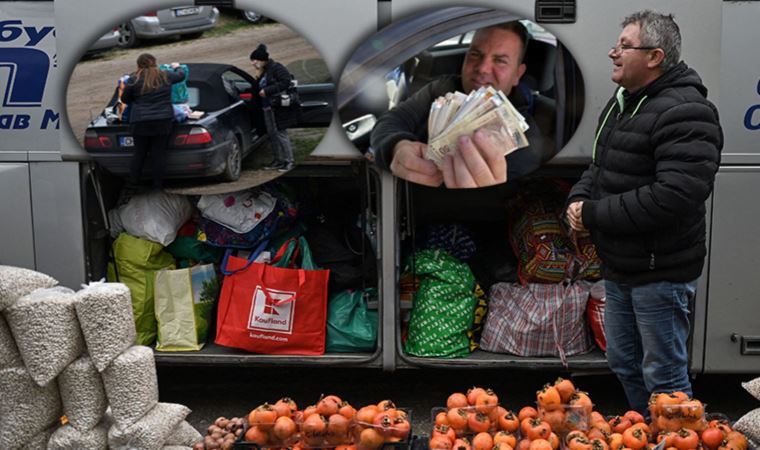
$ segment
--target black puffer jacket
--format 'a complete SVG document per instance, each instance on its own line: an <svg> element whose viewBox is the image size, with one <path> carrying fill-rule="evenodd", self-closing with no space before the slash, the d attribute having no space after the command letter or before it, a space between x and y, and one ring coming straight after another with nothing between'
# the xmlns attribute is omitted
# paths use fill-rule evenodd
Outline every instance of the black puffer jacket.
<svg viewBox="0 0 760 450"><path fill-rule="evenodd" d="M292 81L291 73L280 63L270 59L265 65L264 70L266 78L264 90L267 97L270 101L276 96L282 93L286 92ZM288 128L296 126L298 122L299 108L294 106L289 107L273 107L278 130L284 130Z"/></svg>
<svg viewBox="0 0 760 450"><path fill-rule="evenodd" d="M450 92L463 91L460 75L448 75L428 83L406 100L381 116L371 134L371 146L375 151L375 163L388 170L392 160L392 150L398 142L405 139L427 143L427 121L431 104L437 98ZM536 122L528 112L528 102L520 90L514 89L510 94L509 99L515 107L526 119L529 125L526 135L530 145L507 155L507 180L515 180L535 170L553 155L553 141L544 138Z"/></svg>
<svg viewBox="0 0 760 450"><path fill-rule="evenodd" d="M705 202L711 193L723 143L723 136L716 107L706 99L707 91L697 73L681 62L646 87L633 94L626 94L621 87L602 112L593 149L593 162L570 192L568 203L583 199L582 222L590 231L603 265L603 276L613 281L637 285L660 281L687 282L698 278L702 271L706 249Z"/></svg>
<svg viewBox="0 0 760 450"><path fill-rule="evenodd" d="M167 119L173 119L174 115L171 99L171 85L182 81L185 77L185 72L178 68L171 71L166 71L167 81L157 88L142 93L143 83L143 79L136 79L134 75L131 75L126 83L124 91L121 96L122 101L130 106L131 110L130 115L130 123Z"/></svg>

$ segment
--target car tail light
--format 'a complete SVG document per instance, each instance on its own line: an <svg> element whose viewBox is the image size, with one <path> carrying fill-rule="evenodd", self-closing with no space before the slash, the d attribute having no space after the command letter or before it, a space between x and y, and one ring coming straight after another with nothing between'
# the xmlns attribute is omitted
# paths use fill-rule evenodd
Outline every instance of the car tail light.
<svg viewBox="0 0 760 450"><path fill-rule="evenodd" d="M153 17L157 16L157 11L151 11L144 14L142 15L146 16Z"/></svg>
<svg viewBox="0 0 760 450"><path fill-rule="evenodd" d="M242 100L248 100L252 99L252 94L249 92L245 93L241 93L238 97Z"/></svg>
<svg viewBox="0 0 760 450"><path fill-rule="evenodd" d="M174 139L174 146L199 145L208 143L213 141L211 134L203 127L192 127L188 133L181 133L176 135Z"/></svg>
<svg viewBox="0 0 760 450"><path fill-rule="evenodd" d="M85 139L84 142L85 148L94 149L104 149L111 148L113 144L111 138L107 136L98 136L96 132L92 131L88 131L85 135Z"/></svg>

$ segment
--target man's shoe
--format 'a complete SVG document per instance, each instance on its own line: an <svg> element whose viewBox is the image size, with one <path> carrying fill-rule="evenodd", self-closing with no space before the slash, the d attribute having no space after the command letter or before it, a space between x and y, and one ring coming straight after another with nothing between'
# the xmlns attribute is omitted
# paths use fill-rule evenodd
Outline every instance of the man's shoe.
<svg viewBox="0 0 760 450"><path fill-rule="evenodd" d="M284 167L285 163L281 161L273 161L273 162L263 166L264 171L265 170L278 170L283 167Z"/></svg>
<svg viewBox="0 0 760 450"><path fill-rule="evenodd" d="M291 170L295 167L295 163L293 162L289 162L285 163L276 169L280 172L287 172Z"/></svg>

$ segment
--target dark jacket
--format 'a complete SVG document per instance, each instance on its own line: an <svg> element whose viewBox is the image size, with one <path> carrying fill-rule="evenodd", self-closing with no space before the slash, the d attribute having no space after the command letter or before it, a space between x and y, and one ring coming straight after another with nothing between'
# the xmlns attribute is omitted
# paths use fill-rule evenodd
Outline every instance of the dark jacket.
<svg viewBox="0 0 760 450"><path fill-rule="evenodd" d="M430 82L406 100L381 116L371 133L370 146L375 152L375 163L388 170L392 160L392 151L394 146L403 139L422 142L427 142L427 121L432 101L448 92L463 91L461 77L457 75L449 75ZM526 119L530 127L526 133L530 146L511 152L507 157L508 180L514 180L535 170L554 152L543 148L552 142L544 139L535 121L528 112L528 102L521 90L513 89L508 98Z"/></svg>
<svg viewBox="0 0 760 450"><path fill-rule="evenodd" d="M128 79L121 97L122 101L130 106L130 123L167 119L171 120L174 116L171 98L171 85L182 81L185 77L185 72L178 68L172 71L166 71L167 80L157 88L143 93L142 91L143 83L142 79L137 80L133 74Z"/></svg>
<svg viewBox="0 0 760 450"><path fill-rule="evenodd" d="M285 92L291 84L292 79L292 75L282 64L270 59L269 59L264 68L264 72L263 76L265 80L263 89L266 95L266 99L261 103L268 107L268 102L281 93ZM297 125L298 121L299 107L273 107L278 130L283 130ZM258 89L256 95L258 98Z"/></svg>
<svg viewBox="0 0 760 450"><path fill-rule="evenodd" d="M682 62L633 95L620 88L602 111L597 129L592 163L571 191L567 203L583 199L582 221L590 231L603 265L603 276L613 281L635 285L661 281L688 282L700 277L706 253L705 201L712 191L715 174L719 165L723 136L716 107L706 99L707 90L696 72Z"/></svg>

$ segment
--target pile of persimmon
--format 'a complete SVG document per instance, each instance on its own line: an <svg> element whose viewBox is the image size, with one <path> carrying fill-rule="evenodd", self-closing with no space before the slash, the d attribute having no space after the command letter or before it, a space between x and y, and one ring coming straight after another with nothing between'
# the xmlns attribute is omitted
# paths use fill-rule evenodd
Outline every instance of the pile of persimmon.
<svg viewBox="0 0 760 450"><path fill-rule="evenodd" d="M652 427L655 432L664 431L677 431L683 428L698 431L703 431L706 427L706 421L704 415L704 406L701 401L694 398L689 398L687 394L679 391L668 393L654 393L650 398L649 405L649 409L652 421Z"/></svg>
<svg viewBox="0 0 760 450"><path fill-rule="evenodd" d="M393 401L387 399L374 404L361 407L356 413L354 431L356 446L357 450L375 450L381 447L386 443L403 442L408 440L411 430L411 425L408 415L404 410L397 408Z"/></svg>
<svg viewBox="0 0 760 450"><path fill-rule="evenodd" d="M247 416L248 427L244 435L244 440L262 446L272 446L289 445L298 439L298 427L296 422L298 411L297 405L292 399L285 397L272 404L265 403L253 409Z"/></svg>
<svg viewBox="0 0 760 450"><path fill-rule="evenodd" d="M547 384L536 393L539 417L550 424L552 430L558 433L563 433L574 430L588 430L590 417L593 409L593 404L587 392L578 390L570 380L559 378L552 384Z"/></svg>

